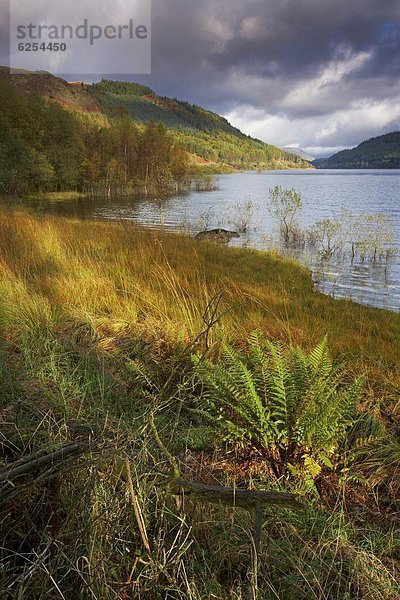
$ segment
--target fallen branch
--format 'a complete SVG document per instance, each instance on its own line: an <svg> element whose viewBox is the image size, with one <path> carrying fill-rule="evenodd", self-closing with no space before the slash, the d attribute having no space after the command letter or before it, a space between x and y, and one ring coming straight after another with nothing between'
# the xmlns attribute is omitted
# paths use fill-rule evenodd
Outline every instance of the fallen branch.
<svg viewBox="0 0 400 600"><path fill-rule="evenodd" d="M270 491L247 490L218 486L206 485L201 483L188 481L181 479L175 479L171 485L171 492L177 495L182 493L195 501L215 503L221 502L227 505L234 507L238 506L247 510L254 514L254 523L252 535L252 541L251 566L249 574L250 597L256 598L259 554L260 549L263 525L263 513L265 508L270 506L294 509L300 509L304 507L293 494Z"/></svg>
<svg viewBox="0 0 400 600"><path fill-rule="evenodd" d="M299 502L294 494L284 493L272 491L267 491L247 490L208 485L196 482L192 482L181 479L173 480L172 489L173 493L179 494L183 491L185 495L200 501L213 502L220 502L232 506L238 506L250 510L256 509L268 506L279 506L285 508L300 509L304 506Z"/></svg>
<svg viewBox="0 0 400 600"><path fill-rule="evenodd" d="M17 494L24 486L34 484L38 481L42 481L47 476L49 479L59 472L68 464L70 460L82 455L86 450L85 446L78 442L74 442L65 445L58 449L52 452L40 451L22 458L0 469L0 504L9 500Z"/></svg>

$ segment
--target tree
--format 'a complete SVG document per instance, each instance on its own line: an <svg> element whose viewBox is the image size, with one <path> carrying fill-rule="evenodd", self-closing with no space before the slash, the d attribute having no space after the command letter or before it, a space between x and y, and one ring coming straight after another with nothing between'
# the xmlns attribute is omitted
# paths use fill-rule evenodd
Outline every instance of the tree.
<svg viewBox="0 0 400 600"><path fill-rule="evenodd" d="M254 202L251 198L249 198L239 202L236 202L233 206L232 212L230 216L230 220L238 233L247 233L249 230L253 219L256 212L259 208L259 205Z"/></svg>
<svg viewBox="0 0 400 600"><path fill-rule="evenodd" d="M163 124L149 123L140 137L138 153L138 174L147 187L148 185L155 186L160 189L171 189L173 182L180 183L186 178L188 165L187 155L182 149L179 144L175 143L174 139Z"/></svg>
<svg viewBox="0 0 400 600"><path fill-rule="evenodd" d="M281 185L269 190L269 205L268 209L270 214L280 222L280 230L286 245L288 245L296 239L298 232L298 217L302 207L301 195L293 189L283 189Z"/></svg>
<svg viewBox="0 0 400 600"><path fill-rule="evenodd" d="M48 191L54 183L54 169L45 156L32 147L21 137L21 133L17 130L10 128L3 115L0 115L0 192L12 195L34 191Z"/></svg>
<svg viewBox="0 0 400 600"><path fill-rule="evenodd" d="M115 147L115 151L120 161L123 165L124 173L124 179L125 187L136 175L136 167L138 152L138 143L139 135L137 126L132 121L127 111L122 107L119 111L117 120L113 128L113 135Z"/></svg>
<svg viewBox="0 0 400 600"><path fill-rule="evenodd" d="M54 186L57 191L76 189L80 187L82 180L82 168L86 155L86 151L83 139L81 126L73 116L61 107L53 103L45 106L42 113L42 117L44 121L43 128L42 152L53 167L55 174L55 179Z"/></svg>
<svg viewBox="0 0 400 600"><path fill-rule="evenodd" d="M357 248L363 258L369 253L374 262L388 250L388 246L393 240L393 225L388 216L384 213L380 212L381 213L369 214L364 215L363 220L361 237L356 245Z"/></svg>
<svg viewBox="0 0 400 600"><path fill-rule="evenodd" d="M332 258L334 254L342 248L344 244L344 232L342 223L337 219L330 219L326 218L317 222L312 229L312 234L313 238L320 246L320 253L323 259L328 259Z"/></svg>
<svg viewBox="0 0 400 600"><path fill-rule="evenodd" d="M394 249L390 246L394 238L394 229L393 224L387 214L383 213L361 214L355 215L343 208L341 218L343 223L346 223L346 236L351 246L352 260L358 254L363 262L368 256L374 261L390 252Z"/></svg>

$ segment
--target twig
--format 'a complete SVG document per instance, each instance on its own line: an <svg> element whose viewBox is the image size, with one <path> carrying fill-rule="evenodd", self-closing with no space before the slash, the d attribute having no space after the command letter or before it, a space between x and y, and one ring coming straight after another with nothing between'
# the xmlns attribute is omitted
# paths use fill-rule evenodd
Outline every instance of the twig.
<svg viewBox="0 0 400 600"><path fill-rule="evenodd" d="M175 457L171 453L162 441L159 435L158 431L154 422L154 416L152 412L149 417L149 423L153 433L156 442L160 449L164 454L171 466L172 467L174 479L179 480L181 475L178 463Z"/></svg>
<svg viewBox="0 0 400 600"><path fill-rule="evenodd" d="M147 534L145 524L141 510L134 489L131 470L129 461L128 457L125 457L126 470L129 490L131 497L135 516L143 543L149 557L151 557L151 551Z"/></svg>
<svg viewBox="0 0 400 600"><path fill-rule="evenodd" d="M72 443L61 448L53 452L44 454L44 451L40 451L34 454L25 457L14 463L12 463L0 471L0 483L6 481L15 481L17 478L42 468L50 464L53 464L73 454L81 454L83 451L82 445L78 443Z"/></svg>
<svg viewBox="0 0 400 600"><path fill-rule="evenodd" d="M81 455L85 452L85 447L79 443L75 442L65 445L57 450L50 453L45 453L45 451L40 451L22 458L0 470L0 504L8 502L28 486L47 481L58 475L62 469L67 464L70 459L75 458Z"/></svg>

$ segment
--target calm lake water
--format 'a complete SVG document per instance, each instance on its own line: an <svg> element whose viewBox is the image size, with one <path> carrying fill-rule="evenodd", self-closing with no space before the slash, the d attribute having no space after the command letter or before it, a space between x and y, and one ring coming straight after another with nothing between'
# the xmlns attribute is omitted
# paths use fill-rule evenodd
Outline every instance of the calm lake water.
<svg viewBox="0 0 400 600"><path fill-rule="evenodd" d="M369 170L357 171L318 170L314 171L294 171L248 172L217 176L219 189L211 192L192 192L163 201L151 201L145 198L84 199L64 202L30 201L29 206L35 205L36 211L84 219L124 219L131 220L149 227L163 227L177 231L191 227L194 232L199 230L199 218L207 213L211 218L208 223L209 227L223 226L230 229L229 216L235 203L248 199L259 205L249 233L237 240L233 240L233 244L265 249L277 238L277 225L267 211L268 190L277 185L287 188L294 188L302 194L303 206L300 225L307 227L319 220L338 216L343 206L354 214L363 213L385 212L393 223L395 234L393 245L399 250L391 259L380 262L359 261L352 264L348 256L338 256L327 264L322 265L319 257L306 251L297 253L297 258L313 270L316 284L320 290L338 297L348 297L360 303L400 311L400 170Z"/></svg>

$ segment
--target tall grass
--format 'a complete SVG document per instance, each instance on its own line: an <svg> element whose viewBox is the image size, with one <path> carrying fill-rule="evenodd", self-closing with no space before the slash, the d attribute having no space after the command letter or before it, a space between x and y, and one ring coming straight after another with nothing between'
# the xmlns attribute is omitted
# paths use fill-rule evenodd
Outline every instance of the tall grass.
<svg viewBox="0 0 400 600"><path fill-rule="evenodd" d="M0 310L1 326L8 337L44 330L43 326L63 328L85 323L102 338L107 332L108 344L118 344L135 331L149 340L166 345L187 342L202 329L204 312L211 299L221 292L223 297L220 309L224 316L213 334L213 341L231 341L240 346L251 331L258 330L269 338L300 345L309 349L316 345L324 334L328 335L331 351L349 364L355 375L368 372L370 404L376 404L378 397L395 412L394 417L400 417L400 405L397 400L400 384L398 357L400 353L400 316L390 312L359 306L349 301L332 299L314 291L309 273L298 265L275 256L254 251L216 247L210 244L197 244L188 238L140 230L131 225L68 221L17 214L0 214L0 291L2 300Z"/></svg>
<svg viewBox="0 0 400 600"><path fill-rule="evenodd" d="M142 230L121 223L79 222L3 212L0 217L0 466L42 448L52 449L69 440L84 440L89 449L84 459L50 480L23 488L17 499L0 507L1 549L0 587L4 598L93 598L99 600L137 598L222 599L229 598L358 599L384 598L394 600L398 597L399 552L390 494L377 507L374 494L394 489L396 452L384 453L385 427L398 417L400 315L333 300L314 291L309 273L300 266L270 254L198 244L189 238ZM265 513L257 580L251 579L252 517L239 508L213 507L171 496L166 485L172 466L161 445L166 446L184 475L215 483L279 489L284 482L269 479L250 440L244 452L231 445L216 446L215 431L195 413L199 391L194 375L190 353L205 353L215 364L228 343L238 352L248 351L248 334L254 330L287 346L299 345L308 353L326 333L335 361L344 365L344 386L363 374L366 383L361 408L370 410L381 424L377 452L367 453L362 426L355 432L351 455L358 451L353 476L335 470L324 483L323 501L306 498L306 509L298 513ZM371 476L376 460L385 455L387 462L376 481ZM215 325L208 331L211 315Z"/></svg>
<svg viewBox="0 0 400 600"><path fill-rule="evenodd" d="M197 244L188 238L137 229L132 225L95 222L77 222L59 219L32 217L26 214L4 214L0 215L1 282L3 293L15 293L15 285L19 286L21 310L34 299L48 302L65 317L121 319L132 324L147 322L162 328L175 339L177 331L188 334L197 331L206 305L217 292L223 292L226 312L223 323L225 335L233 340L240 324L240 333L257 329L288 341L306 343L310 348L321 339L321 331L328 334L331 346L335 351L363 359L375 366L392 368L396 364L400 349L399 316L391 312L358 306L347 300L334 300L314 291L308 272L297 264L261 252L217 247L211 244Z"/></svg>

